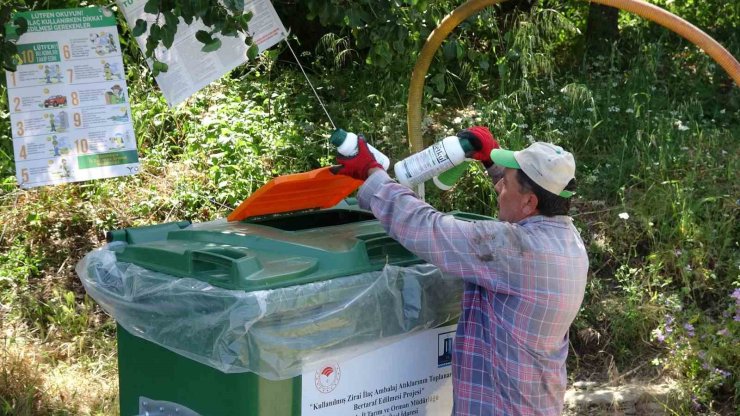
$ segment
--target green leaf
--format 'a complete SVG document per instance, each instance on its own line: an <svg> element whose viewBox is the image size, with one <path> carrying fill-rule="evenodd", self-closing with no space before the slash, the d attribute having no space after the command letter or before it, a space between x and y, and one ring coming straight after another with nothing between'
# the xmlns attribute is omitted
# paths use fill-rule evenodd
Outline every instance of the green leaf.
<svg viewBox="0 0 740 416"><path fill-rule="evenodd" d="M224 0L224 4L235 14L237 13L241 13L244 9L244 0Z"/></svg>
<svg viewBox="0 0 740 416"><path fill-rule="evenodd" d="M207 0L195 0L193 5L195 14L197 17L202 18L206 15L209 9L209 1Z"/></svg>
<svg viewBox="0 0 740 416"><path fill-rule="evenodd" d="M211 43L213 40L211 36L211 34L204 30L198 30L195 35L196 39L202 43L207 44Z"/></svg>
<svg viewBox="0 0 740 416"><path fill-rule="evenodd" d="M135 26L132 30L132 33L134 37L136 37L140 36L144 33L146 32L147 27L147 23L145 20L141 19L137 19L136 22Z"/></svg>
<svg viewBox="0 0 740 416"><path fill-rule="evenodd" d="M158 42L161 40L161 35L162 29L159 25L153 24L150 29L149 34L148 40L150 39L155 41Z"/></svg>
<svg viewBox="0 0 740 416"><path fill-rule="evenodd" d="M153 53L155 49L159 43L159 39L154 39L150 34L149 38L148 36L146 42L146 47L145 56L148 57L152 57Z"/></svg>
<svg viewBox="0 0 740 416"><path fill-rule="evenodd" d="M238 19L242 27L245 29L248 27L248 23L252 20L253 14L250 10L250 12L245 13L238 17Z"/></svg>
<svg viewBox="0 0 740 416"><path fill-rule="evenodd" d="M442 95L445 91L445 78L443 73L439 73L435 75L434 75L431 80L436 90Z"/></svg>
<svg viewBox="0 0 740 416"><path fill-rule="evenodd" d="M17 45L13 43L9 42L6 42L4 46L6 51L5 51L11 58L15 56L18 52Z"/></svg>
<svg viewBox="0 0 740 416"><path fill-rule="evenodd" d="M168 68L168 66L166 63L156 60L154 62L153 60L153 65L154 69L155 69L162 72L167 72Z"/></svg>
<svg viewBox="0 0 740 416"><path fill-rule="evenodd" d="M177 25L164 24L161 35L162 39L161 40L164 47L169 49L172 45L174 41L175 35L177 31Z"/></svg>
<svg viewBox="0 0 740 416"><path fill-rule="evenodd" d="M222 43L220 39L216 38L211 41L211 42L206 44L201 50L204 52L212 52L218 50L221 46Z"/></svg>
<svg viewBox="0 0 740 416"><path fill-rule="evenodd" d="M143 10L147 13L152 14L158 14L160 11L160 0L148 0L145 5Z"/></svg>
<svg viewBox="0 0 740 416"><path fill-rule="evenodd" d="M180 3L180 15L185 23L189 25L193 22L194 18L194 10L192 2L188 0L186 0Z"/></svg>
<svg viewBox="0 0 740 416"><path fill-rule="evenodd" d="M166 25L168 25L172 26L176 28L179 22L178 18L173 12L168 10L163 13L164 15Z"/></svg>
<svg viewBox="0 0 740 416"><path fill-rule="evenodd" d="M256 44L252 44L247 51L247 56L250 61L254 61L257 57L259 54L259 48Z"/></svg>
<svg viewBox="0 0 740 416"><path fill-rule="evenodd" d="M444 44L442 48L443 50L443 55L445 60L449 61L454 59L456 55L456 42L452 41L449 41Z"/></svg>
<svg viewBox="0 0 740 416"><path fill-rule="evenodd" d="M227 36L234 37L238 35L238 32L233 22L234 21L228 20L224 25L220 32L223 36Z"/></svg>
<svg viewBox="0 0 740 416"><path fill-rule="evenodd" d="M26 19L22 17L16 17L18 18L14 19L14 23L16 26L16 35L20 36L21 35L27 31L28 27L28 23Z"/></svg>
<svg viewBox="0 0 740 416"><path fill-rule="evenodd" d="M2 65L4 69L11 72L15 72L17 68L17 64L13 58L13 57L8 55L4 55L2 61Z"/></svg>
<svg viewBox="0 0 740 416"><path fill-rule="evenodd" d="M508 75L509 69L508 65L504 62L498 64L498 69L499 75L503 80Z"/></svg>

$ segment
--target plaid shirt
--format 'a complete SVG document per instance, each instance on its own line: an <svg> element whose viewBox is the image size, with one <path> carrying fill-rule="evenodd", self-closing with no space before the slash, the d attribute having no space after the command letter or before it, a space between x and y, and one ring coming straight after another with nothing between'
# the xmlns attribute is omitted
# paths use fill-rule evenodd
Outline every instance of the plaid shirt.
<svg viewBox="0 0 740 416"><path fill-rule="evenodd" d="M437 211L417 198L411 190L392 181L385 172L377 172L370 176L358 193L360 206L373 212L390 236L421 258L450 274L462 277L465 283L462 307L453 349L454 415L561 415L567 379L565 363L568 352L568 330L578 311L584 295L588 264L585 247L570 218L565 216L547 217L534 215L515 224L498 221L463 221Z"/></svg>

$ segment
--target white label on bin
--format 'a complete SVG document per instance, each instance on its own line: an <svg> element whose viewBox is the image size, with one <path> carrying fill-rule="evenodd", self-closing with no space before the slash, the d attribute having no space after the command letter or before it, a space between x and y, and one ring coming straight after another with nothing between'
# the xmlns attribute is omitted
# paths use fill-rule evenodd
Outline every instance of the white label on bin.
<svg viewBox="0 0 740 416"><path fill-rule="evenodd" d="M312 415L323 416L375 416L450 415L452 408L451 353L455 325L420 332L400 341L347 361L337 362L326 362L313 371L304 373L302 377L302 416Z"/></svg>

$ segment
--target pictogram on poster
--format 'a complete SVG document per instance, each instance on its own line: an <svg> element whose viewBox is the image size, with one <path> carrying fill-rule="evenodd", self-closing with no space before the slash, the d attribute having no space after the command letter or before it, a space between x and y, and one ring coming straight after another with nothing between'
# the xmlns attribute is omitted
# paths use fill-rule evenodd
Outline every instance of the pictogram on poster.
<svg viewBox="0 0 740 416"><path fill-rule="evenodd" d="M15 72L6 71L6 75L17 181L24 188L135 174L139 169L138 156L115 17L109 9L101 7L86 8L50 10L17 13L14 17L24 17L28 23L28 31L18 38L9 26L5 31L9 38L17 38L19 61Z"/></svg>

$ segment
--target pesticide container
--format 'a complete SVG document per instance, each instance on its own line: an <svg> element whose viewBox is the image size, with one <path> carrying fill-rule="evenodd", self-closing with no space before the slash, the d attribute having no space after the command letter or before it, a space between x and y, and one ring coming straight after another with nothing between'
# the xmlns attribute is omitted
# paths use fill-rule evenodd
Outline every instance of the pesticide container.
<svg viewBox="0 0 740 416"><path fill-rule="evenodd" d="M347 132L342 129L336 129L331 135L330 140L340 154L346 157L354 157L358 152L358 137L355 133ZM368 143L368 148L378 162L382 165L383 169L387 171L390 166L390 161L388 157Z"/></svg>
<svg viewBox="0 0 740 416"><path fill-rule="evenodd" d="M460 138L456 136L450 136L417 153L412 155L398 162L394 166L394 171L396 179L400 183L409 187L413 187L422 183L464 162L466 158L466 153L472 152L474 149L472 145L468 140Z"/></svg>
<svg viewBox="0 0 740 416"><path fill-rule="evenodd" d="M467 170L470 166L470 161L463 161L462 163L450 169L443 172L437 176L433 176L433 182L437 188L441 190L446 191L450 190L459 179Z"/></svg>
<svg viewBox="0 0 740 416"><path fill-rule="evenodd" d="M305 182L279 178L257 191L226 219L194 224L180 222L122 229L109 233L109 245L87 254L76 269L87 291L118 323L120 415L251 416L307 416L399 413L391 408L429 415L450 415L451 409L450 347L462 292L461 279L442 274L437 268L422 261L390 238L370 212L358 208L355 200L344 200L329 208L317 208L338 197L326 190L342 188L348 195L354 187L336 187L336 181L347 184L354 180L322 170ZM490 219L472 214L452 213L462 220ZM288 211L292 198L299 210ZM271 214L266 207L282 208Z"/></svg>

